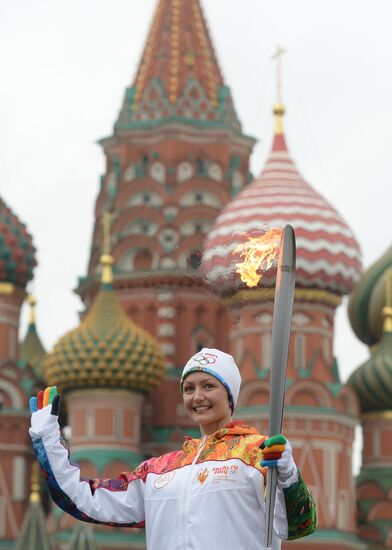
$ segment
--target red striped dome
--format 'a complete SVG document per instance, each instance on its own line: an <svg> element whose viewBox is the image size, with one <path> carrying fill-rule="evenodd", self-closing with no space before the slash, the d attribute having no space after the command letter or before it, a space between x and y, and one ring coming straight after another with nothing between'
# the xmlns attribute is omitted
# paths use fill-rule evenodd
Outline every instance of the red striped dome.
<svg viewBox="0 0 392 550"><path fill-rule="evenodd" d="M205 243L203 259L203 268L209 282L218 287L224 293L240 287L239 277L235 272L235 264L243 260L232 254L238 244L247 241L247 235L259 234L269 228L276 227L281 228L290 223L295 229L297 248L297 263L296 286L323 289L339 295L348 294L359 279L361 271L361 255L359 246L351 230L337 211L302 178L288 152L283 132L275 134L271 153L261 174L228 204L217 218L216 222ZM274 280L270 277L265 279L263 284L272 286Z"/></svg>

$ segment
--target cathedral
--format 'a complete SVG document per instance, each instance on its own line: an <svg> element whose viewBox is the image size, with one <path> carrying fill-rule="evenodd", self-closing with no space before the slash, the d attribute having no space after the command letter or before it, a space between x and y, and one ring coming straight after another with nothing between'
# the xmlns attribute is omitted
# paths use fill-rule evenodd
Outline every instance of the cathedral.
<svg viewBox="0 0 392 550"><path fill-rule="evenodd" d="M87 550L146 549L144 530L85 525L52 506L36 465L28 433L29 421L28 398L47 385L56 385L64 400L60 422L74 462L80 465L83 477L115 477L134 468L147 458L180 448L186 435L199 436L185 414L179 389L180 374L187 359L203 347L219 348L233 355L242 373L242 387L234 418L256 426L263 434L268 431L269 393L275 277L270 275L257 287L247 287L236 274L236 248L250 235L289 224L295 228L297 251L296 285L288 363L283 431L292 443L295 458L317 504L318 526L315 533L303 540L284 542L282 546L312 550L379 550L392 548L392 247L373 265L363 270L358 242L342 216L302 175L291 155L284 127L285 107L279 94L271 115L276 120L269 155L258 177L251 176L248 163L256 141L243 131L217 59L200 0L158 0L134 81L126 90L112 134L100 141L107 169L100 177L87 273L80 277L76 290L85 308L78 327L59 338L50 352L43 348L35 322L35 300L26 290L36 264L34 240L12 209L0 198L0 548L23 550ZM346 385L340 379L338 358L333 355L335 311L348 294L351 327L358 338L369 347L369 359L354 371ZM354 431L359 424L363 432L362 467L356 479L352 473ZM27 298L31 307L27 333L19 340L20 307Z"/></svg>

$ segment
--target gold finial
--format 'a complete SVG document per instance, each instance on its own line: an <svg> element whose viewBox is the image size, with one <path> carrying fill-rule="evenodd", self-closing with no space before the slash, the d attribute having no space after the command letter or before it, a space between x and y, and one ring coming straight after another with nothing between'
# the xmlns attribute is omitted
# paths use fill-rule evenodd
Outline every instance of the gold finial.
<svg viewBox="0 0 392 550"><path fill-rule="evenodd" d="M276 102L273 108L273 112L275 116L275 134L284 134L283 121L283 116L285 112L285 108L282 101L282 56L287 50L278 46L275 52L271 57L274 60L276 60L276 87L277 91L276 96Z"/></svg>
<svg viewBox="0 0 392 550"><path fill-rule="evenodd" d="M40 500L40 492L39 471L38 462L34 461L32 466L31 477L31 486L30 501L33 502L39 502Z"/></svg>
<svg viewBox="0 0 392 550"><path fill-rule="evenodd" d="M102 276L101 280L103 284L111 284L113 281L113 274L112 270L113 258L111 255L110 234L111 226L111 214L109 211L105 211L103 217L103 253L101 256L100 260L102 267Z"/></svg>
<svg viewBox="0 0 392 550"><path fill-rule="evenodd" d="M383 328L384 332L392 332L392 268L389 268L386 273L385 278L385 293L386 297L385 306L382 311L384 318L384 324Z"/></svg>
<svg viewBox="0 0 392 550"><path fill-rule="evenodd" d="M29 316L29 325L35 325L36 321L35 311L36 301L36 300L32 294L29 294L28 297L28 302L30 307Z"/></svg>

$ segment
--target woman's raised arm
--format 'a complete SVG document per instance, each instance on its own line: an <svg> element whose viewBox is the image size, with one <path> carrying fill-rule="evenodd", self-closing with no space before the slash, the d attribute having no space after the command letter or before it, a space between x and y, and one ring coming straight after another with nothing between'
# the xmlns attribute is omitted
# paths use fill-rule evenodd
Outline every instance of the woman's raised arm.
<svg viewBox="0 0 392 550"><path fill-rule="evenodd" d="M69 458L69 451L64 441L61 437L58 417L60 398L54 386L30 399L30 408L32 413L31 424L29 431L37 458L48 485L51 496L57 505L65 511L80 520L89 522L120 526L143 527L144 523L144 497L145 475L146 469L143 464L131 473L124 473L114 479L85 479L81 477L79 467L70 463Z"/></svg>

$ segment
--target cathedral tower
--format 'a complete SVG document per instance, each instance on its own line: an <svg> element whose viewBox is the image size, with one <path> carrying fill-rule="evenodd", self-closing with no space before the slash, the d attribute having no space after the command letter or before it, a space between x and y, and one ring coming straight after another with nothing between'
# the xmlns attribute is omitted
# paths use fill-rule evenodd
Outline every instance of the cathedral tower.
<svg viewBox="0 0 392 550"><path fill-rule="evenodd" d="M123 308L137 324L149 330L158 340L166 359L166 379L162 387L154 393L146 413L146 423L154 426L149 453L157 454L170 448L158 440L169 440L174 425L187 426L178 392L179 374L188 357L203 346L227 348L227 317L218 297L209 292L199 270L203 243L221 209L248 181L248 163L254 140L243 134L234 108L230 90L224 83L199 0L159 0L133 84L128 88L112 135L101 141L107 166L96 202L95 223L87 278L81 280L78 291L88 307L97 290L100 266L101 220L104 212L111 211L114 219L111 235L114 264L114 288Z"/></svg>
<svg viewBox="0 0 392 550"><path fill-rule="evenodd" d="M295 228L297 247L296 285L289 353L283 430L292 443L297 463L310 487L318 507L318 531L305 541L308 549L324 548L345 549L362 547L355 534L355 496L352 478L352 448L358 408L354 393L340 383L337 361L333 354L334 314L342 295L348 294L359 278L361 268L359 247L351 231L337 211L303 179L289 154L283 128L284 108L280 100L274 107L275 127L272 149L260 176L230 202L219 216L206 242L203 267L212 286L219 291L232 314L232 321L229 333L230 349L240 365L243 381L237 417L257 425L264 434L268 430L269 372L271 364L271 337L274 291L274 274L269 270L258 288L247 288L236 273L236 264L242 261L236 251L237 245L246 242L249 236L262 235L267 228L280 228L289 223ZM289 543L302 548L303 541Z"/></svg>
<svg viewBox="0 0 392 550"><path fill-rule="evenodd" d="M34 391L37 380L30 365L19 357L18 332L21 306L26 295L25 287L31 279L33 270L36 263L32 239L25 226L4 202L0 198L0 545L11 546L18 535L28 504L28 492L29 477L33 456L28 434L29 416L27 398Z"/></svg>

